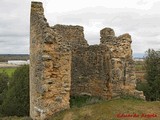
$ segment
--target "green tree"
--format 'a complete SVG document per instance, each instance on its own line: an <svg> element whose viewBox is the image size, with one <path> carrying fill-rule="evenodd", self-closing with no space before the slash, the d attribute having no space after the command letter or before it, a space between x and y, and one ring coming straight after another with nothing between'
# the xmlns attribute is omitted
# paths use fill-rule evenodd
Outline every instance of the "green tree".
<svg viewBox="0 0 160 120"><path fill-rule="evenodd" d="M150 49L146 52L145 63L146 77L147 83L143 83L139 84L138 88L140 89L138 90L143 90L147 100L154 101L156 100L160 100L160 51L156 51L152 49Z"/></svg>
<svg viewBox="0 0 160 120"><path fill-rule="evenodd" d="M1 113L6 116L15 116L13 115L20 116L25 116L29 115L29 66L25 65L18 68L17 68L12 77L9 83L9 87L4 101L2 105Z"/></svg>
<svg viewBox="0 0 160 120"><path fill-rule="evenodd" d="M9 77L7 73L3 72L1 73L0 74L0 106L2 104L5 97L5 94L7 90L8 86L7 86L9 79Z"/></svg>
<svg viewBox="0 0 160 120"><path fill-rule="evenodd" d="M9 77L7 73L3 72L1 73L0 74L0 94L7 88L7 84L9 80Z"/></svg>

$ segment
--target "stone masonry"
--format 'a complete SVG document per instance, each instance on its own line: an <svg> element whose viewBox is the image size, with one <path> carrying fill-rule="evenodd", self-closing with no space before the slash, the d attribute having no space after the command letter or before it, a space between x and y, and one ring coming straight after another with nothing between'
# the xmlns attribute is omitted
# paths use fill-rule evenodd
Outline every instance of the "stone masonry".
<svg viewBox="0 0 160 120"><path fill-rule="evenodd" d="M107 100L110 99L119 97L124 94L133 95L140 98L145 99L143 92L135 90L136 80L134 67L134 63L132 57L131 42L132 42L130 34L125 34L118 37L115 36L113 29L109 28L105 28L100 31L100 36L101 36L99 45L89 45L84 37L83 27L79 26L63 25L57 25L50 27L44 15L44 11L43 6L41 2L32 2L31 7L30 30L30 115L32 119L37 120L44 120L48 118L58 112L70 108L70 96L83 95L97 96Z"/></svg>

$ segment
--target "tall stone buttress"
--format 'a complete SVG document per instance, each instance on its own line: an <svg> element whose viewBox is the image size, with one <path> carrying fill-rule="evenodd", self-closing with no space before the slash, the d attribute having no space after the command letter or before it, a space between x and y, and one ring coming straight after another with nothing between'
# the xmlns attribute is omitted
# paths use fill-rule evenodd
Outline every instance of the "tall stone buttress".
<svg viewBox="0 0 160 120"><path fill-rule="evenodd" d="M30 29L30 116L35 120L43 120L57 112L66 109L70 107L69 102L70 97L71 75L71 53L70 51L66 45L62 43L62 37L56 33L56 31L51 28L48 24L44 16L44 12L43 8L42 3L38 2L32 2L31 8Z"/></svg>

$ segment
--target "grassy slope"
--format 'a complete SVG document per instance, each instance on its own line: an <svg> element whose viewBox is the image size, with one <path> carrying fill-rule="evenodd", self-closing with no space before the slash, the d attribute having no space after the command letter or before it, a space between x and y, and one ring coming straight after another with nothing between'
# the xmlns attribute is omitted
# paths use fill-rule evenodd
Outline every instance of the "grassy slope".
<svg viewBox="0 0 160 120"><path fill-rule="evenodd" d="M139 117L128 117L127 120L133 120L131 119L138 120L145 120L149 118L145 117L141 117L142 114L153 114L153 113L157 115L157 117L152 117L149 119L154 120L160 120L160 102L148 102L140 100L130 99L116 99L118 100L104 101L99 103L78 108L75 107L70 109L71 110L66 110L57 114L56 116L51 118L50 120L123 120L127 119L123 117L118 119L117 114L121 113L122 114L129 114L133 115L134 113L140 115Z"/></svg>
<svg viewBox="0 0 160 120"><path fill-rule="evenodd" d="M50 118L49 120L160 120L160 102L148 102L140 100L132 99L118 99L116 100L104 101L100 101L100 102L95 104L83 106L84 107L74 107L68 110L66 110L56 114L55 116ZM6 117L4 118L0 118L0 120L32 120L28 117ZM118 113L125 114L129 114L133 115L134 113L140 116L136 118L137 117L133 117L123 118L125 117L119 118L117 116ZM157 117L151 117L149 118L145 117L141 117L142 113L147 114L153 114L153 113L157 115Z"/></svg>
<svg viewBox="0 0 160 120"><path fill-rule="evenodd" d="M1 118L0 116L0 120L33 120L31 118L27 117L20 117L12 116L10 117L5 117Z"/></svg>
<svg viewBox="0 0 160 120"><path fill-rule="evenodd" d="M17 68L0 68L0 73L2 73L4 71L5 72L10 76L13 74L16 69Z"/></svg>

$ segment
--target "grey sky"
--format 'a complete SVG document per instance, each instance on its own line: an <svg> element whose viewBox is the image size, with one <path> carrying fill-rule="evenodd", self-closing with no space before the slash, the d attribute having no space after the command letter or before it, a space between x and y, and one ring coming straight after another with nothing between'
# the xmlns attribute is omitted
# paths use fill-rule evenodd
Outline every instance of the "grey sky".
<svg viewBox="0 0 160 120"><path fill-rule="evenodd" d="M89 44L99 44L99 32L102 28L106 27L110 27L114 29L117 36L124 33L128 33L131 34L133 43L132 44L132 48L134 53L143 53L149 48L160 49L160 0L106 0L84 0L86 1L78 0L75 3L75 0L70 0L66 1L62 0L41 0L44 4L45 14L48 21L51 26L58 24L66 24L79 25L84 26L85 37L88 41ZM0 54L10 54L29 53L29 28L30 0L1 0L0 9Z"/></svg>

